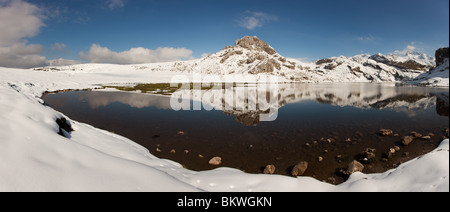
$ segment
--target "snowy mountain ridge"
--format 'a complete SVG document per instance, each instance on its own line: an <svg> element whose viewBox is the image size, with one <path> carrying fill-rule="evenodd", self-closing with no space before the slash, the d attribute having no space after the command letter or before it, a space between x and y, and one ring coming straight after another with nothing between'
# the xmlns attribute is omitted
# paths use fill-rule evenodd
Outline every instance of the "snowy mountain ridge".
<svg viewBox="0 0 450 212"><path fill-rule="evenodd" d="M88 64L57 67L47 67L35 69L35 70L58 71L62 70L83 71L102 71L114 69L167 72L196 73L208 75L231 75L235 74L254 75L259 75L261 74L279 76L282 81L290 81L310 83L335 82L406 82L415 80L418 77L427 73L436 66L435 58L415 51L395 52L388 55L378 54L373 55L363 54L350 57L343 56L321 59L314 62L303 62L293 59L289 59L282 56L267 43L256 37L245 36L235 42L235 46L228 46L218 52L196 60L172 62L134 65ZM448 86L448 75L447 80L439 85ZM428 86L433 86L433 83L429 83Z"/></svg>

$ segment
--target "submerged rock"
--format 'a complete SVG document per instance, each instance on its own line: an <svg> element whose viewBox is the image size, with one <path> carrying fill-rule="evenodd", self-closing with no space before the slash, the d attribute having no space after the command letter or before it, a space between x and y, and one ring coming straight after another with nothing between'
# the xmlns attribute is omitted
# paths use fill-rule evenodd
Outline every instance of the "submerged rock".
<svg viewBox="0 0 450 212"><path fill-rule="evenodd" d="M389 136L393 134L393 131L389 129L380 129L379 132L380 135L385 136Z"/></svg>
<svg viewBox="0 0 450 212"><path fill-rule="evenodd" d="M402 139L402 143L404 146L408 146L409 145L413 142L414 138L413 136L404 136Z"/></svg>
<svg viewBox="0 0 450 212"><path fill-rule="evenodd" d="M215 157L213 158L209 161L209 163L210 165L217 166L221 164L222 164L222 158L220 157Z"/></svg>
<svg viewBox="0 0 450 212"><path fill-rule="evenodd" d="M431 136L427 135L428 136L423 136L422 139L425 140L430 140L433 138Z"/></svg>
<svg viewBox="0 0 450 212"><path fill-rule="evenodd" d="M416 138L421 138L423 135L420 133L414 131L410 133L410 134Z"/></svg>
<svg viewBox="0 0 450 212"><path fill-rule="evenodd" d="M360 154L360 158L359 161L363 163L372 163L376 162L376 153L375 155L376 149L370 148L368 148Z"/></svg>
<svg viewBox="0 0 450 212"><path fill-rule="evenodd" d="M318 162L322 162L324 159L324 158L320 156L317 158Z"/></svg>
<svg viewBox="0 0 450 212"><path fill-rule="evenodd" d="M344 173L344 174L349 175L350 175L356 172L362 172L364 169L364 165L359 162L355 160L353 161L349 164L347 169Z"/></svg>
<svg viewBox="0 0 450 212"><path fill-rule="evenodd" d="M393 157L396 152L396 149L394 148L390 148L388 152L384 154L385 158L389 158L388 159Z"/></svg>
<svg viewBox="0 0 450 212"><path fill-rule="evenodd" d="M308 162L304 161L303 161L299 163L295 166L294 167L291 172L291 174L293 177L302 176L306 171L308 167Z"/></svg>

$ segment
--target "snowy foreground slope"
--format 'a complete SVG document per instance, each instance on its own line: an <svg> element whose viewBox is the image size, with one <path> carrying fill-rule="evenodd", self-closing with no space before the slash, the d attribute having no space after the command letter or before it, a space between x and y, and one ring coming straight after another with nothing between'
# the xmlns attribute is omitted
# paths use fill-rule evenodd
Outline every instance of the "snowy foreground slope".
<svg viewBox="0 0 450 212"><path fill-rule="evenodd" d="M353 174L347 182L337 186L324 183L308 177L295 178L282 176L247 174L235 169L221 168L212 171L196 172L185 169L179 164L166 160L159 159L151 155L148 150L126 138L68 119L75 131L71 133L70 139L58 135L59 128L55 120L65 115L41 104L40 96L43 92L67 89L93 88L97 84L108 83L167 82L173 74L165 72L121 71L120 66L113 66L118 68L113 70L78 72L67 71L51 72L0 68L0 191L245 191L417 191L449 191L449 140L445 140L435 151L413 160L385 173L368 175L360 173Z"/></svg>

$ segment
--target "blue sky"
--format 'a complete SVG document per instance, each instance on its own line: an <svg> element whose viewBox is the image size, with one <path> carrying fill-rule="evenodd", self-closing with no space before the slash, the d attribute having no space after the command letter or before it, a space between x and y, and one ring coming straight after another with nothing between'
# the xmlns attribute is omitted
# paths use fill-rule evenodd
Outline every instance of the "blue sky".
<svg viewBox="0 0 450 212"><path fill-rule="evenodd" d="M233 45L235 40L246 35L257 36L271 45L283 56L311 60L343 55L351 56L363 53L390 53L411 46L433 56L435 49L449 45L449 0L380 0L376 1L356 0L298 0L294 1L278 0L149 0L0 0L0 7L6 7L14 1L24 2L37 7L36 15L43 23L30 35L17 35L22 37L16 41L30 45L41 45L40 55L48 60L60 58L90 62L94 61L95 54L88 53L107 51L112 54L128 51L133 48L140 47L144 50L154 50L165 47L177 51L182 59L199 58L205 53L214 53L229 45Z"/></svg>

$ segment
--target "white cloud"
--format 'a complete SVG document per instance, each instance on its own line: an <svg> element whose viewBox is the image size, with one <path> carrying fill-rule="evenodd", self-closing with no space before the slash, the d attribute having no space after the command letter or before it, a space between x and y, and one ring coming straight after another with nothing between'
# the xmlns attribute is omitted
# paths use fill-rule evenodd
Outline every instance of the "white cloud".
<svg viewBox="0 0 450 212"><path fill-rule="evenodd" d="M286 58L289 60L294 60L294 61L296 60L302 63L310 63L316 60L317 59L315 59L308 57L301 57L297 58Z"/></svg>
<svg viewBox="0 0 450 212"><path fill-rule="evenodd" d="M185 59L192 59L192 50L187 49L183 48L178 48L160 47L155 50L140 47L121 52L116 52L109 49L93 43L88 53L80 52L80 57L89 61L93 63L102 63L125 64L136 64L145 63L164 62L168 62L180 60Z"/></svg>
<svg viewBox="0 0 450 212"><path fill-rule="evenodd" d="M418 52L422 52L425 50L422 48L416 46L419 45L420 47L420 42L419 44L415 42L411 42L402 50L397 50L391 53L391 54L400 55L407 55L409 53Z"/></svg>
<svg viewBox="0 0 450 212"><path fill-rule="evenodd" d="M45 26L43 21L43 17L41 14L42 10L36 6L21 0L0 0L0 46L2 46L14 43L21 42L23 38L36 36L39 32L41 27Z"/></svg>
<svg viewBox="0 0 450 212"><path fill-rule="evenodd" d="M41 27L45 26L43 19L45 18L42 14L43 10L34 5L21 0L0 0L0 66L4 67L25 68L29 68L37 66L41 66L46 64L46 57L39 55L43 52L43 48L41 45L33 44L27 44L26 38L34 37L39 33Z"/></svg>
<svg viewBox="0 0 450 212"><path fill-rule="evenodd" d="M407 54L408 53L413 52L417 50L417 47L413 46L413 44L411 45L407 45L407 47L405 49L401 50L397 50L393 52L394 54L403 55Z"/></svg>
<svg viewBox="0 0 450 212"><path fill-rule="evenodd" d="M40 55L44 48L40 45L28 45L25 43L19 43L6 47L0 47L0 66L4 67L23 68L30 68L38 66L44 66L48 63L46 57Z"/></svg>
<svg viewBox="0 0 450 212"><path fill-rule="evenodd" d="M126 0L106 0L106 4L109 9L113 10L117 8L121 8L125 6Z"/></svg>
<svg viewBox="0 0 450 212"><path fill-rule="evenodd" d="M268 23L279 20L277 16L266 14L268 13L258 12L246 11L241 19L237 20L239 26L243 27L247 29L252 30L256 28L264 26L267 22Z"/></svg>

